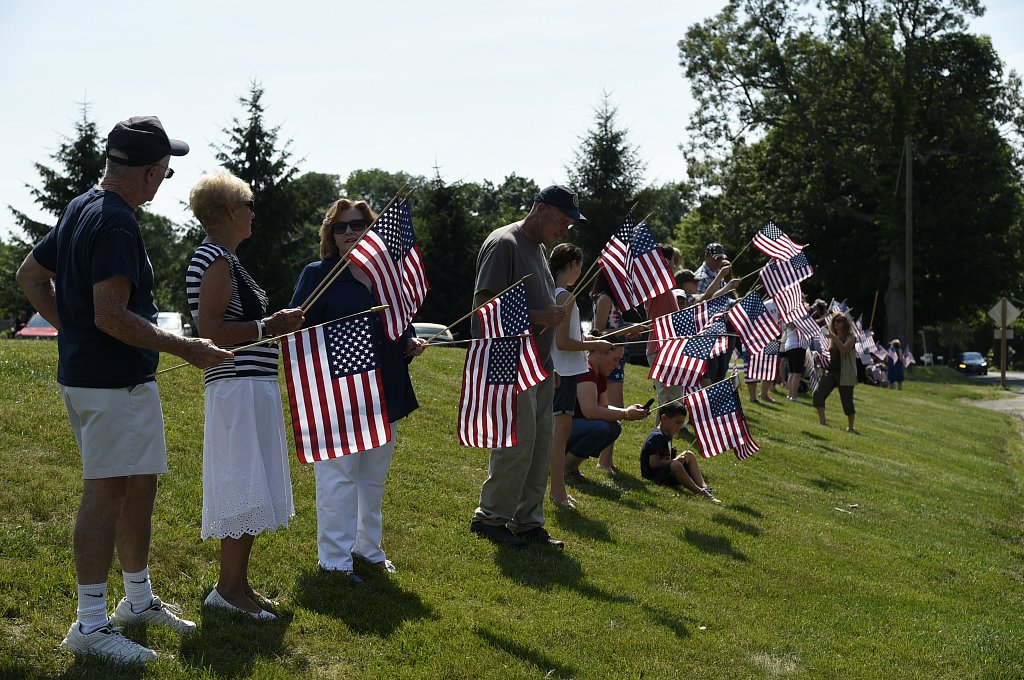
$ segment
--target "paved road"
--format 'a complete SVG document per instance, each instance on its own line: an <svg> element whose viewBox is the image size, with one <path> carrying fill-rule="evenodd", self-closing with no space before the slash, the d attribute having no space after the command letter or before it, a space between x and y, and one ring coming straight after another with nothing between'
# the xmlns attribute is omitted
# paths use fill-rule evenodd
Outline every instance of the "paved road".
<svg viewBox="0 0 1024 680"><path fill-rule="evenodd" d="M1008 394L1006 399L976 401L971 403L977 406L1014 414L1024 419L1024 372L1011 372L1006 373ZM969 380L982 384L999 385L1000 379L999 371L990 371L987 376L969 376Z"/></svg>

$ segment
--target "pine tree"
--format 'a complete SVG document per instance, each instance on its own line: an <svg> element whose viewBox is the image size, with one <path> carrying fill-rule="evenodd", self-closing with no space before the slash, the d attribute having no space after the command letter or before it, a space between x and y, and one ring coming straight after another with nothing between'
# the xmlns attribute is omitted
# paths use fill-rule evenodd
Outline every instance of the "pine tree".
<svg viewBox="0 0 1024 680"><path fill-rule="evenodd" d="M299 200L292 186L298 172L297 167L291 164L291 139L279 145L280 126L268 126L265 119L264 89L258 82L252 82L247 96L240 97L239 101L246 110L246 117L241 120L235 117L231 127L223 130L228 136L227 143L214 145L217 159L224 168L248 183L254 194L256 216L253 222L253 235L242 243L238 250L239 257L256 282L268 292L271 310L282 308L289 302L297 274L307 260L309 241L318 238L310 233L299 213Z"/></svg>
<svg viewBox="0 0 1024 680"><path fill-rule="evenodd" d="M74 125L74 134L64 138L56 152L51 157L58 167L49 167L40 163L33 164L42 181L41 186L35 187L27 185L36 205L44 211L54 216L53 224L34 220L12 206L8 206L18 225L24 232L25 238L14 237L12 243L26 250L48 232L68 203L77 196L87 191L99 182L105 167L104 137L99 136L95 122L89 119L89 103L84 101L81 105L81 117Z"/></svg>
<svg viewBox="0 0 1024 680"><path fill-rule="evenodd" d="M619 127L616 120L617 108L612 106L609 93L605 93L595 113L593 126L582 139L575 153L573 165L567 168L570 184L579 194L581 211L589 219L585 228L571 230L571 239L582 248L588 261L597 256L611 235L616 231L633 202L642 182L645 165L639 156L638 149L629 143L627 130Z"/></svg>

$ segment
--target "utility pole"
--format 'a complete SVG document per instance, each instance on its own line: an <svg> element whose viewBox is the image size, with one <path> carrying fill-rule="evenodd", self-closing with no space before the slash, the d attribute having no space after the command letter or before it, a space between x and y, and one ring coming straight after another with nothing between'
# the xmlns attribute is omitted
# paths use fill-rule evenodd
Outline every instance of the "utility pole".
<svg viewBox="0 0 1024 680"><path fill-rule="evenodd" d="M906 275L905 292L906 297L905 328L904 341L906 345L906 350L910 350L913 343L913 209L913 143L910 135L906 135L904 152L906 159L906 204L905 208L906 230L905 277Z"/></svg>

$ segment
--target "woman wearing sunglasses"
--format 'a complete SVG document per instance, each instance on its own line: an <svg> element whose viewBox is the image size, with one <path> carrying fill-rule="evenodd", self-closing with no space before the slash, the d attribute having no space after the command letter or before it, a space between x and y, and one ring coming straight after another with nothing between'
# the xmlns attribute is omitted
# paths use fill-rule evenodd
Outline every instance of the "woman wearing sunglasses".
<svg viewBox="0 0 1024 680"><path fill-rule="evenodd" d="M338 573L356 585L364 581L354 571L354 557L358 557L374 569L393 574L396 569L381 547L382 529L382 502L386 477L395 446L396 422L419 407L408 372L408 360L422 353L425 342L414 335L411 325L396 342L386 339L379 314L375 313L370 317L377 362L381 369L386 407L391 426L392 439L380 447L314 463L318 533L318 562L325 571ZM302 305L352 248L377 217L366 202L341 198L329 207L320 230L320 260L306 265L296 284L291 305ZM358 267L348 266L305 312L305 326L313 326L363 312L377 305L372 283Z"/></svg>

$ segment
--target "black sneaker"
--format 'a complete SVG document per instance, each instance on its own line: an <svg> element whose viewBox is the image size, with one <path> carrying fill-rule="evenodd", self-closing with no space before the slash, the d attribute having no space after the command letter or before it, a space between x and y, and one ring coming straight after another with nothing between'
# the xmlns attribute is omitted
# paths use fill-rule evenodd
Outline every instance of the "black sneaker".
<svg viewBox="0 0 1024 680"><path fill-rule="evenodd" d="M538 527L514 535L529 544L534 545L545 545L563 550L565 546L565 542L554 538L543 527Z"/></svg>
<svg viewBox="0 0 1024 680"><path fill-rule="evenodd" d="M515 535L504 526L493 525L487 524L479 520L473 519L470 524L470 531L500 546L519 549L525 548L527 544L526 540Z"/></svg>

